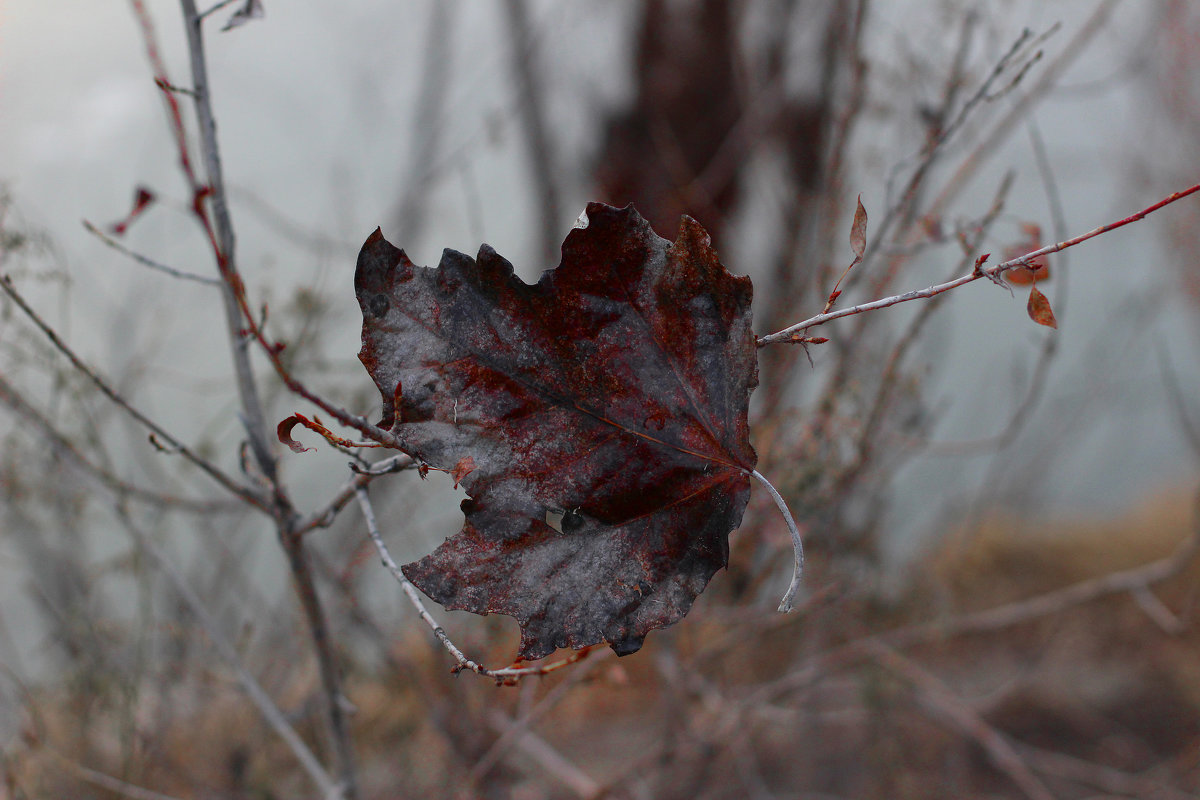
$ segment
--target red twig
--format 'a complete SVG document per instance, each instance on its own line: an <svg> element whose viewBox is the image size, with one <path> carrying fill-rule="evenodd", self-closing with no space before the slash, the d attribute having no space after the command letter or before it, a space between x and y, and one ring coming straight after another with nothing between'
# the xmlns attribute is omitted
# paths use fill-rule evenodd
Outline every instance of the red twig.
<svg viewBox="0 0 1200 800"><path fill-rule="evenodd" d="M928 299L985 277L996 282L1001 281L1005 272L1018 267L1025 266L1033 259L1069 248L1095 237L1140 220L1160 209L1200 190L1200 183L1172 194L1144 209L1120 220L1106 224L1067 240L1059 242L1008 260L986 269L976 269L968 274L944 283L830 312L817 315L777 332L757 339L759 346L783 342L795 343L802 340L804 331L836 319L878 310L913 300Z"/></svg>

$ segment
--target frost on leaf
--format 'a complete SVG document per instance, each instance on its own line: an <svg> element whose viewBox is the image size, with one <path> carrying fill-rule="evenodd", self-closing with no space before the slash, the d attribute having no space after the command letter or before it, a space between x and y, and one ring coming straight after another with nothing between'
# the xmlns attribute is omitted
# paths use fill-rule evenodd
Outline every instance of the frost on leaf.
<svg viewBox="0 0 1200 800"><path fill-rule="evenodd" d="M586 209L587 226L572 229L563 244L561 263L530 286L514 275L512 265L484 244L476 259L446 249L437 268L416 267L376 229L360 251L354 284L364 319L360 358L380 390L384 427L393 430L411 456L454 474L466 491L463 529L427 556L402 568L410 581L447 608L515 616L522 629L519 658L542 658L557 649L608 642L619 655L638 651L648 631L680 621L716 571L727 564L729 533L740 524L750 491L748 471L757 463L747 425L748 399L757 379L749 278L732 276L720 263L702 226L685 216L674 244L657 236L631 206L622 210L593 202Z"/></svg>

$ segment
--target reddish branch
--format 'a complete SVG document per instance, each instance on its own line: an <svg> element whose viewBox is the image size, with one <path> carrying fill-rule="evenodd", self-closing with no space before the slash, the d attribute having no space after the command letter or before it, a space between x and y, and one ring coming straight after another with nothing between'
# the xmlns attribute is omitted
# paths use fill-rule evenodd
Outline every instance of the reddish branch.
<svg viewBox="0 0 1200 800"><path fill-rule="evenodd" d="M1012 269L1028 266L1033 259L1070 248L1092 238L1140 220L1160 209L1200 190L1200 183L1172 194L1144 209L1123 219L1104 225L1070 239L1035 250L985 269L980 264L971 273L947 282L831 312L820 314L772 334L758 338L759 346L784 342L793 343L802 341L805 331L836 319L878 310L909 301L931 298L983 278L1002 283L1004 274Z"/></svg>

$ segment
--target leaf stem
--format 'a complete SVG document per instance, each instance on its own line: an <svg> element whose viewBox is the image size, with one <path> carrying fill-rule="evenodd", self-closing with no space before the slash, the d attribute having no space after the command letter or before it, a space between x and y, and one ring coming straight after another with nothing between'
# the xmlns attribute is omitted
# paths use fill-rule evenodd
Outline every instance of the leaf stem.
<svg viewBox="0 0 1200 800"><path fill-rule="evenodd" d="M778 612L787 613L793 610L795 598L800 588L804 565L804 552L802 538L798 527L784 499L771 483L760 473L756 470L749 470L750 474L766 488L782 514L791 535L794 553L794 572L791 582L778 607Z"/></svg>

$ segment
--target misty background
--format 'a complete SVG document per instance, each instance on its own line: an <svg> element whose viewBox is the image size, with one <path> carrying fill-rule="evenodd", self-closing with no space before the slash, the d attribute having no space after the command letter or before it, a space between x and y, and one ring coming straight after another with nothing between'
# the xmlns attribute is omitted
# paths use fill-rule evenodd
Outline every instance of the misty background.
<svg viewBox="0 0 1200 800"><path fill-rule="evenodd" d="M444 247L474 255L485 241L534 282L588 200L624 204L606 170L616 124L637 103L640 2L528 2L520 31L504 1L342 2L264 0L265 17L218 34L231 5L205 28L210 81L241 269L253 304L269 304L272 335L287 342L297 373L353 413L378 414L378 393L357 359L361 321L351 284L357 249L377 225L418 264L435 265ZM1196 413L1198 299L1194 258L1196 201L1190 199L1050 259L1052 278L1041 286L1058 313L1058 331L1038 327L1026 317L1025 296L982 280L951 293L923 331L895 417L917 420L895 426L894 454L871 479L871 499L844 512L875 530L881 583L903 592L913 560L995 513L1040 525L1049 520L1104 520L1196 483L1197 464L1172 404L1171 380ZM217 292L141 268L85 230L84 219L103 229L126 216L138 185L158 197L120 243L175 269L211 275L211 256L199 232L137 19L125 2L0 0L0 184L6 196L3 226L29 237L1 266L68 342L144 411L234 473L240 431ZM859 51L870 61L858 123L851 129L834 210L800 238L836 275L852 256L847 237L857 195L869 213L868 242L889 251L872 237L925 146L951 64L964 63L961 97L969 96L1026 29L1041 52L1018 82L1006 76L933 169L944 183L1062 55L1079 50L998 147L981 155L969 181L936 222L946 230L985 215L1006 175L1013 176L1004 207L980 248L998 262L1030 222L1042 226L1042 244L1120 219L1200 180L1190 129L1174 113L1199 91L1195 71L1172 72L1169 3L1010 0L989 2L873 2ZM123 535L99 515L83 527L58 516L74 500L25 502L37 478L17 417L1 417L9 450L8 515L0 532L0 662L29 675L55 663L52 632L39 609L38 531L71 529L73 556L100 575L129 556ZM760 336L820 312L828 284L793 308L770 308L796 160L780 134L737 152L714 237L724 264L755 279ZM79 422L106 447L114 473L185 496L216 496L204 475L181 470L80 382L61 377L55 355L18 337L20 319L0 319L1 374L28 387L55 419ZM739 2L738 49L753 55L781 41L774 79L751 57L730 78L742 119L823 96L818 44L837 3ZM165 538L197 580L219 593L223 568L248 588L230 621L291 613L284 568L262 520L215 516L201 526L230 540L221 563L190 532ZM449 477L407 475L382 507L393 514L392 551L402 563L425 554L462 524ZM801 424L828 373L846 360L859 375L879 374L887 348L870 341L851 353L836 348L851 319L810 331L835 340L764 374L782 394L771 412ZM317 453L282 454L281 467L310 512L346 480L346 456L319 446ZM146 2L171 79L188 84L187 48L176 3ZM944 281L962 257L952 236L914 257L889 294ZM548 136L539 158L531 155L521 58L532 72ZM350 524L323 544L332 556L376 565ZM306 406L277 387L260 359L271 424ZM902 331L919 312L920 301L877 312L888 332ZM107 596L120 617L139 603L136 582L117 581ZM381 604L397 604L394 587L381 572L362 592ZM716 91L692 110L698 117L728 112ZM775 460L785 486L803 467L785 453ZM868 273L838 307L870 300ZM762 593L767 598L786 582L784 556ZM987 444L1024 408L1011 439ZM1044 379L1037 370L1049 337L1055 341ZM791 28L771 30L781 8L790 9ZM92 491L63 480L70 499Z"/></svg>

